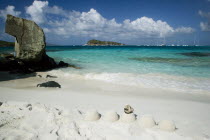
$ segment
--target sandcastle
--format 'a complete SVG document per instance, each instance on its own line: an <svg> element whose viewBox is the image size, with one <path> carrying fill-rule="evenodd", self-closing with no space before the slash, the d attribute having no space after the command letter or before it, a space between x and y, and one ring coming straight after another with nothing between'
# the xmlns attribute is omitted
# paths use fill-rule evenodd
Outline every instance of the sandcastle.
<svg viewBox="0 0 210 140"><path fill-rule="evenodd" d="M167 131L172 132L176 130L176 127L173 121L167 120L163 120L158 123L156 123L153 117L148 115L145 115L138 118L136 116L138 115L134 114L134 110L130 105L126 105L124 108L124 112L121 116L116 113L118 112L112 111L108 111L103 114L105 115L102 115L95 110L90 110L85 113L84 118L85 121L96 121L101 119L108 122L117 122L119 119L119 122L127 123L131 123L137 121L140 126L140 127L147 128L152 128L154 127L164 131Z"/></svg>

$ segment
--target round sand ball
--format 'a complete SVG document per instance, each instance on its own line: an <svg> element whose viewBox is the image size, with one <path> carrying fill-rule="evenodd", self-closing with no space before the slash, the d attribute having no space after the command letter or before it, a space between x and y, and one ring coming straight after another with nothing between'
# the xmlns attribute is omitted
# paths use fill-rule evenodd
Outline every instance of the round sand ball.
<svg viewBox="0 0 210 140"><path fill-rule="evenodd" d="M138 122L141 126L145 128L149 128L154 127L156 123L155 122L152 116L142 116L138 121Z"/></svg>
<svg viewBox="0 0 210 140"><path fill-rule="evenodd" d="M132 122L136 120L136 118L135 114L131 113L132 114L126 114L124 113L121 117L121 121L129 123L130 122Z"/></svg>
<svg viewBox="0 0 210 140"><path fill-rule="evenodd" d="M172 121L167 120L164 120L160 121L158 125L160 126L158 127L162 130L169 131L175 131L176 128L174 122Z"/></svg>
<svg viewBox="0 0 210 140"><path fill-rule="evenodd" d="M119 120L119 116L116 112L112 111L109 111L105 113L103 119L104 117L104 120L112 122Z"/></svg>
<svg viewBox="0 0 210 140"><path fill-rule="evenodd" d="M89 121L94 121L99 120L101 116L97 111L93 110L89 111L87 111L85 115L84 120Z"/></svg>

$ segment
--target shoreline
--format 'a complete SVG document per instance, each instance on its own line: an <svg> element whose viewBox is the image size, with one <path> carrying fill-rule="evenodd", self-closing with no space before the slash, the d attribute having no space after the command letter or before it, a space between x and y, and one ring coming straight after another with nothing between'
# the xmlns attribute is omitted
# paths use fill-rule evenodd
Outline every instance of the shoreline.
<svg viewBox="0 0 210 140"><path fill-rule="evenodd" d="M71 78L45 78L46 75L51 75L51 71L47 71L49 72L37 72L37 74L34 73L25 75L14 74L10 74L6 72L0 72L0 88L7 90L25 90L29 91L38 90L48 91L67 92L71 91L71 92L84 94L88 93L89 94L119 96L143 97L150 98L157 98L174 99L195 101L199 101L203 102L210 103L210 91L199 91L195 92L177 91L171 89L152 87L150 88L142 86L136 86L116 84L110 83L105 81L89 79L80 79L69 77ZM62 88L61 89L53 88L38 88L37 85L38 84L48 81L55 81L61 84ZM36 75L42 75L43 77L41 78Z"/></svg>

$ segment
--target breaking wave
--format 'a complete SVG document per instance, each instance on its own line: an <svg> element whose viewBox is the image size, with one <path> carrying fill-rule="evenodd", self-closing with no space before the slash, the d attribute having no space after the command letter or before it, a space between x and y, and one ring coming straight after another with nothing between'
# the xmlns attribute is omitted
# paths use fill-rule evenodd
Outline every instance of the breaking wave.
<svg viewBox="0 0 210 140"><path fill-rule="evenodd" d="M140 74L130 73L110 73L106 72L100 73L87 73L71 72L59 70L52 70L54 71L50 71L50 74L58 76L60 78L67 78L85 80L96 80L110 83L120 85L135 86L149 88L156 88L169 89L181 91L188 91L186 92L195 91L210 91L210 79L206 78L196 77L192 77L178 76L159 73Z"/></svg>

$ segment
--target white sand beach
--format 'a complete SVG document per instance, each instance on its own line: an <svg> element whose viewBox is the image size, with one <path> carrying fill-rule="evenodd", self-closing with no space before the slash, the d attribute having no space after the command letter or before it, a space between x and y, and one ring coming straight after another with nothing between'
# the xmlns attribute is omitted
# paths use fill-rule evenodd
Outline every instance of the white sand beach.
<svg viewBox="0 0 210 140"><path fill-rule="evenodd" d="M89 80L61 78L44 78L49 73L41 72L42 78L38 77L31 77L14 79L14 74L9 77L6 73L1 73L0 92L0 101L4 103L0 107L0 139L37 139L50 140L57 139L62 140L67 139L112 140L135 140L139 139L146 140L206 140L210 139L210 93L191 93L168 90L120 85L94 80ZM122 119L124 106L128 104L134 108L134 114L136 114L136 120L132 122L124 122ZM168 120L174 122L176 129L175 131L162 130L158 124L163 120ZM58 82L63 87L59 88L46 88L36 87L37 84L52 80ZM150 128L146 128L142 126L139 120L145 116L151 116L154 120L156 125ZM92 121L88 121L84 119L86 113L91 110L96 110L101 116L100 120ZM119 120L111 122L105 118L107 112L115 112L120 116Z"/></svg>

